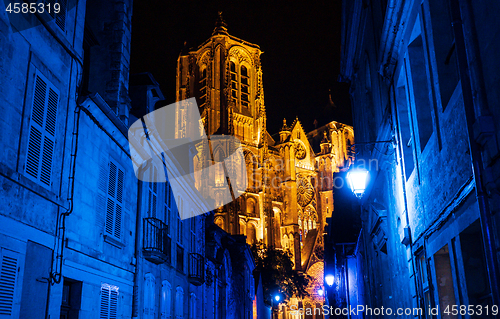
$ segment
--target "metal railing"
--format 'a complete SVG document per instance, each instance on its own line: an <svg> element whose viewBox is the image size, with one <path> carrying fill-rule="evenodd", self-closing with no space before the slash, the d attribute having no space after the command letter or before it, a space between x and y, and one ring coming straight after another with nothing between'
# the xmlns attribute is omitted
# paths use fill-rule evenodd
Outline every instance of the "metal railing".
<svg viewBox="0 0 500 319"><path fill-rule="evenodd" d="M204 283L205 267L204 257L202 255L195 253L190 253L189 256L189 269L188 278L190 282L196 285L200 285Z"/></svg>
<svg viewBox="0 0 500 319"><path fill-rule="evenodd" d="M171 260L171 240L168 234L168 225L156 218L151 217L149 218L144 218L143 233L144 231L143 242L143 247L145 258L155 263L159 263L166 262Z"/></svg>

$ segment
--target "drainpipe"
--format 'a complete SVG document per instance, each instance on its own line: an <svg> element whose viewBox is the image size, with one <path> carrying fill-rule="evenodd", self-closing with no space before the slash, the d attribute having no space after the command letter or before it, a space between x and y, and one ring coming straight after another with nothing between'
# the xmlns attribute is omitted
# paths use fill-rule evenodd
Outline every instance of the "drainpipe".
<svg viewBox="0 0 500 319"><path fill-rule="evenodd" d="M142 181L138 179L137 196L137 204L135 238L135 264L134 280L133 295L132 314L132 318L139 318L139 308L140 304L139 297L139 283L141 275L142 270L141 245L141 216L142 208L141 210L142 202L142 189L143 185Z"/></svg>
<svg viewBox="0 0 500 319"><path fill-rule="evenodd" d="M476 197L478 202L484 249L486 260L493 305L500 305L499 294L499 290L500 284L498 280L498 262L496 258L496 249L494 239L494 235L491 228L492 222L491 212L483 183L484 169L482 165L482 154L477 144L474 139L474 132L473 127L476 120L476 113L474 108L474 104L469 69L470 69L467 58L467 49L465 44L460 6L458 0L450 0L450 5L452 16L452 23L458 60L462 91L469 142L470 153L475 183Z"/></svg>

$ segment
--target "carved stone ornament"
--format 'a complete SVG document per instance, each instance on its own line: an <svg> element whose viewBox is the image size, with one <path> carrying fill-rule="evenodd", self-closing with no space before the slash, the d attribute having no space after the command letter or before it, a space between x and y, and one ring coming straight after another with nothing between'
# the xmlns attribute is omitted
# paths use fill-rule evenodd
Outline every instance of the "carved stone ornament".
<svg viewBox="0 0 500 319"><path fill-rule="evenodd" d="M302 141L296 141L294 146L295 148L295 155L297 159L301 160L305 158L306 156L306 149Z"/></svg>
<svg viewBox="0 0 500 319"><path fill-rule="evenodd" d="M313 187L311 183L307 177L299 175L298 177L297 188L297 200L300 206L303 207L307 206L311 201L313 199L314 191Z"/></svg>

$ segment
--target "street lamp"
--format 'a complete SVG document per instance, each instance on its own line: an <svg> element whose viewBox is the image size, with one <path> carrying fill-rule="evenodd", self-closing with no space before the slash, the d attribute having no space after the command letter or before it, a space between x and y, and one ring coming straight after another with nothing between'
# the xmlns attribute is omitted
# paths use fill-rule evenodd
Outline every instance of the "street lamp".
<svg viewBox="0 0 500 319"><path fill-rule="evenodd" d="M323 296L324 292L323 289L319 289L318 291L318 295L321 296Z"/></svg>
<svg viewBox="0 0 500 319"><path fill-rule="evenodd" d="M280 293L277 293L272 299L272 316L273 318L277 318L278 317L279 305L281 298L281 297Z"/></svg>
<svg viewBox="0 0 500 319"><path fill-rule="evenodd" d="M368 179L369 174L367 170L359 167L354 167L348 171L347 176L347 180L350 187L352 191L356 196L356 197L361 198L363 195L365 191L367 185Z"/></svg>
<svg viewBox="0 0 500 319"><path fill-rule="evenodd" d="M329 287L332 287L334 282L334 276L331 274L327 274L329 275L325 276L325 281Z"/></svg>

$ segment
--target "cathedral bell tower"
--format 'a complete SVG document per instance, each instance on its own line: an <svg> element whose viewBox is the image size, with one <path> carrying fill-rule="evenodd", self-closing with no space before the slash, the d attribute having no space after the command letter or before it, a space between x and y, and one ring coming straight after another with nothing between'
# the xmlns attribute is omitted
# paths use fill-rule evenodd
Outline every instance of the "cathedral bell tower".
<svg viewBox="0 0 500 319"><path fill-rule="evenodd" d="M183 50L177 59L176 94L176 102L195 97L198 105L201 122L194 121L179 102L176 114L176 138L190 136L189 132L198 132L204 129L207 135L232 135L240 140L245 153L245 161L240 165L247 165L248 190L258 191L260 183L255 181L257 175L253 172L253 167L260 167L262 163L267 134L260 56L262 52L258 46L230 35L227 30L227 26L220 11L213 32L207 40L195 49ZM199 156L195 157L194 164L197 189L207 198L214 199L217 206L226 181L223 172L215 172L213 176L198 176L200 171L231 154L233 150L216 147L208 152L202 150L208 146L198 142L197 147ZM246 199L237 200L217 210L215 220L220 227L232 234L246 233ZM257 238L263 236L262 231L251 230Z"/></svg>
<svg viewBox="0 0 500 319"><path fill-rule="evenodd" d="M200 111L201 118L207 134L222 134L233 135L239 138L243 144L253 145L257 146L261 141L265 125L265 113L260 56L262 52L258 45L252 44L228 34L227 26L220 12L212 36L196 49L181 53L177 63L176 100L180 101L192 97L196 98ZM179 132L192 129L199 129L198 123L190 123L179 113L177 123Z"/></svg>

